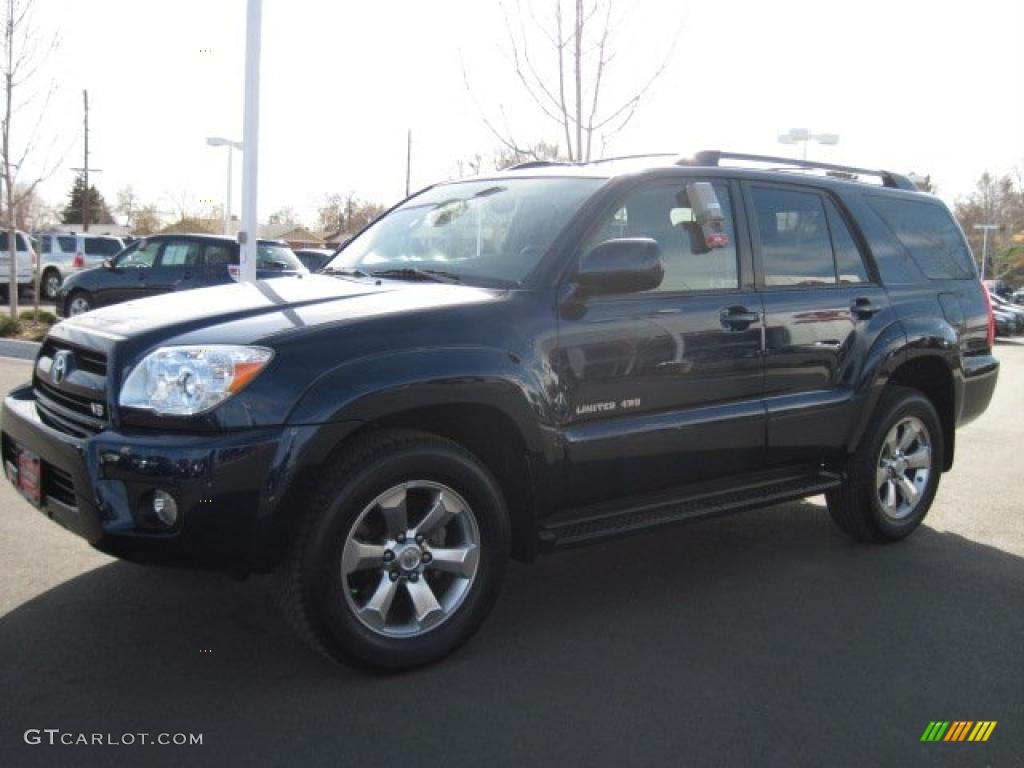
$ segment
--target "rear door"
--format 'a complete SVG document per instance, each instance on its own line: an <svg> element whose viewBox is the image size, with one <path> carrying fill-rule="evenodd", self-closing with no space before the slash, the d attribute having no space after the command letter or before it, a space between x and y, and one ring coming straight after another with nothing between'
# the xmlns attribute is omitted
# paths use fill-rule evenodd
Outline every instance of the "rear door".
<svg viewBox="0 0 1024 768"><path fill-rule="evenodd" d="M764 392L767 411L767 454L769 464L817 463L842 450L855 414L855 389L862 366L879 332L894 320L886 293L868 267L863 244L838 202L824 191L796 185L749 183L744 185L755 251L755 271L765 310Z"/></svg>
<svg viewBox="0 0 1024 768"><path fill-rule="evenodd" d="M201 281L204 286L218 285L233 282L229 266L238 264L238 245L226 242L207 242L203 249L201 271Z"/></svg>
<svg viewBox="0 0 1024 768"><path fill-rule="evenodd" d="M156 264L150 272L145 291L146 295L155 295L163 293L193 289L201 285L201 257L203 243L193 238L181 237L173 237L165 241Z"/></svg>
<svg viewBox="0 0 1024 768"><path fill-rule="evenodd" d="M560 314L558 344L552 363L559 380L564 417L563 434L569 467L568 504L581 504L648 491L657 491L759 468L763 462L764 414L761 398L761 302L753 286L746 241L737 242L734 205L737 188L719 179L712 185L724 216L724 240L709 248L695 217L688 176L642 183L613 205L579 249L581 255L605 240L623 237L650 237L661 245L665 276L660 287L643 293L588 298L584 303Z"/></svg>

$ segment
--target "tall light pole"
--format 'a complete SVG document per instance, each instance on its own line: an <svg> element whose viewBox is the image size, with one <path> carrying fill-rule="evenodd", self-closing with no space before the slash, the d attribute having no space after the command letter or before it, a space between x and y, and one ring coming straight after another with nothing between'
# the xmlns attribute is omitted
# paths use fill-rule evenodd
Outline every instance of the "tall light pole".
<svg viewBox="0 0 1024 768"><path fill-rule="evenodd" d="M243 141L245 149L243 156L242 221L238 237L240 248L240 282L255 282L258 251L258 209L257 205L258 173L259 88L261 35L261 18L262 0L248 0L247 5Z"/></svg>
<svg viewBox="0 0 1024 768"><path fill-rule="evenodd" d="M230 235L230 221L232 205L233 169L233 149L243 150L243 146L242 142L234 141L221 137L208 137L207 144L212 147L218 147L223 146L227 147L227 183L226 200L223 215L223 235Z"/></svg>
<svg viewBox="0 0 1024 768"><path fill-rule="evenodd" d="M994 231L999 229L999 225L993 224L975 224L973 227L974 230L979 230L983 231L983 251L981 269L981 279L984 280L986 271L987 259L987 246L990 231Z"/></svg>
<svg viewBox="0 0 1024 768"><path fill-rule="evenodd" d="M787 132L778 136L779 143L786 144L802 144L802 159L807 160L807 147L808 143L813 142L824 145L835 145L839 143L839 135L831 133L823 133L815 134L804 128L794 128Z"/></svg>

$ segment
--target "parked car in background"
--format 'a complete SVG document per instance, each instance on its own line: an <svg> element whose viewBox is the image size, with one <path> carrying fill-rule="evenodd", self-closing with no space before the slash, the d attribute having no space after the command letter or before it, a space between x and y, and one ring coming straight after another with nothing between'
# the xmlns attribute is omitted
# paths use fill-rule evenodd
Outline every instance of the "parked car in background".
<svg viewBox="0 0 1024 768"><path fill-rule="evenodd" d="M1024 305L1024 289L1022 289L1014 292L1012 296L1012 301L1019 305Z"/></svg>
<svg viewBox="0 0 1024 768"><path fill-rule="evenodd" d="M307 269L312 272L318 271L327 264L336 251L332 249L308 248L295 250L296 255Z"/></svg>
<svg viewBox="0 0 1024 768"><path fill-rule="evenodd" d="M990 294L1004 298L1009 298L1012 292L1012 290L1008 284L1003 280L999 279L989 279L983 281L986 288L989 290Z"/></svg>
<svg viewBox="0 0 1024 768"><path fill-rule="evenodd" d="M239 260L239 246L236 240L224 236L175 234L152 236L138 240L98 267L73 274L59 287L55 301L57 314L64 317L81 314L94 308L174 291L181 291L231 282L237 275ZM262 279L286 275L307 274L307 270L285 242L260 240L258 246L257 275Z"/></svg>
<svg viewBox="0 0 1024 768"><path fill-rule="evenodd" d="M29 235L21 231L16 231L17 271L17 279L19 295L23 294L31 288L33 279L33 264L36 257ZM5 302L8 298L10 261L8 234L8 230L0 230L0 296Z"/></svg>
<svg viewBox="0 0 1024 768"><path fill-rule="evenodd" d="M53 301L61 284L67 276L83 269L99 266L105 260L113 257L124 248L124 241L118 237L85 233L63 232L45 232L36 234L37 248L40 261L40 288L42 297Z"/></svg>
<svg viewBox="0 0 1024 768"><path fill-rule="evenodd" d="M1024 333L1024 308L1017 306L1013 303L989 290L989 294L992 305L997 327L997 335L1009 336ZM1004 332L999 332L1001 326Z"/></svg>
<svg viewBox="0 0 1024 768"><path fill-rule="evenodd" d="M1017 317L1005 311L993 307L993 315L995 326L995 335L1001 337L1008 337L1016 335L1021 332L1021 327Z"/></svg>

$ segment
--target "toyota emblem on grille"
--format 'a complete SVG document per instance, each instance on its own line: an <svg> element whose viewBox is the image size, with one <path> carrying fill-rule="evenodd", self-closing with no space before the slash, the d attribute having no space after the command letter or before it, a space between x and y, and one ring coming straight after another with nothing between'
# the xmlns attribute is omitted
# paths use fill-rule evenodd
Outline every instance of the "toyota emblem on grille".
<svg viewBox="0 0 1024 768"><path fill-rule="evenodd" d="M67 376L71 354L69 351L63 350L56 353L52 367L51 376L53 383L58 385L62 383Z"/></svg>

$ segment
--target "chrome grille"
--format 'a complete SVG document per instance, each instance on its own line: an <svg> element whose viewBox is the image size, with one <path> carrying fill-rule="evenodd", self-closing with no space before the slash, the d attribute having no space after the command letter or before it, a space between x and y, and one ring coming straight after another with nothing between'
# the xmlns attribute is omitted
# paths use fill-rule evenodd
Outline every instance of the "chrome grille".
<svg viewBox="0 0 1024 768"><path fill-rule="evenodd" d="M37 360L33 380L37 409L41 419L51 427L78 437L85 437L103 431L110 423L106 409L106 387L107 359L104 353L50 338L43 343ZM64 375L58 378L52 375L54 360L59 353L66 353L67 359Z"/></svg>

